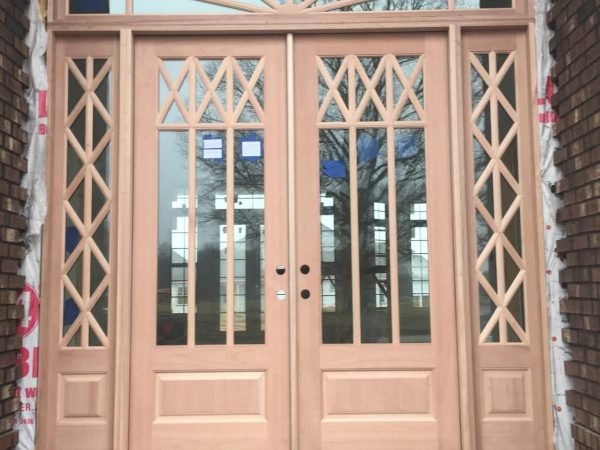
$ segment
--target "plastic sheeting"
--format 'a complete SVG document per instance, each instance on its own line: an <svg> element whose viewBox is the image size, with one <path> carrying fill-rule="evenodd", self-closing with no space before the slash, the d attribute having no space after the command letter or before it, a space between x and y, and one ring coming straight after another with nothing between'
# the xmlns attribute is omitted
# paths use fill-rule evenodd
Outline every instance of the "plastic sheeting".
<svg viewBox="0 0 600 450"><path fill-rule="evenodd" d="M566 393L571 387L569 379L565 373L564 364L570 357L568 348L562 339L562 330L567 326L566 319L560 314L560 300L566 296L559 282L559 272L564 266L555 251L557 240L561 239L563 233L556 222L556 212L561 205L559 198L552 192L552 188L562 177L553 160L554 153L560 145L554 137L554 125L558 117L552 109L551 101L556 89L551 74L551 70L554 63L549 50L549 44L552 34L547 25L547 15L552 5L550 0L536 0L536 8L537 74L540 143L543 210L545 254L546 286L548 299L548 315L550 343L550 358L553 401L554 435L556 450L572 450L574 445L571 433L572 414L566 403Z"/></svg>
<svg viewBox="0 0 600 450"><path fill-rule="evenodd" d="M39 330L39 305L41 233L47 210L47 203L45 173L45 157L47 141L47 91L48 87L45 59L47 36L44 21L41 16L38 2L31 2L28 13L31 25L26 41L29 48L29 58L24 68L31 80L31 86L26 95L29 108L29 120L25 127L29 138L29 143L25 153L28 163L28 171L22 181L22 187L27 188L28 198L24 212L29 224L25 236L28 251L19 273L25 277L25 286L19 298L18 302L24 305L24 318L16 329L23 338L23 347L20 351L18 361L21 366L22 377L18 382L18 391L21 401L21 411L17 418L16 427L19 431L20 441L16 450L31 450L35 448L36 413L37 405Z"/></svg>

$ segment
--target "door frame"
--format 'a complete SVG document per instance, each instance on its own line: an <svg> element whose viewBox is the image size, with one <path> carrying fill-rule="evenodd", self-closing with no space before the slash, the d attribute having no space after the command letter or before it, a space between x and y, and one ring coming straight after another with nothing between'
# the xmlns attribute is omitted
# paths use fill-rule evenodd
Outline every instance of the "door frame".
<svg viewBox="0 0 600 450"><path fill-rule="evenodd" d="M453 183L456 309L458 336L461 430L464 450L478 449L475 392L479 389L474 378L474 355L476 351L471 331L472 311L468 301L472 278L471 263L466 237L458 230L464 230L471 219L465 206L468 202L468 190L465 184L465 114L463 80L463 34L473 30L515 31L524 34L528 48L527 64L529 93L528 100L535 106L535 57L534 0L518 1L518 9L508 11L474 11L387 13L359 13L332 20L324 15L308 19L289 16L271 17L258 16L226 17L216 21L205 16L74 16L64 14L66 0L50 1L48 16L49 43L48 48L49 84L56 94L50 96L51 123L49 141L56 150L64 145L61 119L56 115L66 91L55 58L62 42L81 39L82 33L91 39L117 41L114 54L118 71L116 88L119 92L117 122L119 153L115 175L119 187L114 197L119 206L116 228L116 298L123 299L115 310L120 326L114 328L114 376L116 380L112 394L114 405L112 410L113 448L119 450L127 449L129 419L129 397L131 306L128 300L131 296L132 248L132 167L134 102L133 98L134 42L138 36L149 35L198 34L252 34L279 33L287 35L287 78L293 81L293 48L294 34L320 30L340 32L347 31L373 33L383 30L394 32L425 32L433 30L444 31L449 37L450 103L452 174ZM42 297L47 299L50 306L59 304L50 298L56 294L55 240L63 234L58 212L62 204L61 155L51 150L47 163L49 178L49 210L54 212L45 228L43 247ZM533 276L532 282L539 290L539 308L531 318L539 321L541 330L540 342L548 342L543 271L543 239L540 189L535 187L534 228L538 235L534 242L536 259L529 262ZM42 308L40 354L40 373L57 370L60 348L53 328L58 318L51 308ZM38 442L49 442L55 422L56 373L40 376L40 392L39 409L45 416L40 416ZM543 355L545 403L547 412L544 422L547 447L552 448L551 394L548 346L544 345L539 350ZM294 192L290 191L290 234L294 233ZM288 124L293 125L293 93L288 89ZM294 246L290 243L289 273L296 273ZM289 126L288 155L294 154L294 130ZM290 277L290 306L295 300L296 282ZM530 142L538 155L537 132L531 132ZM531 174L538 172L539 160L532 157ZM531 124L538 123L535 108L531 106ZM292 162L288 168L290 183L294 182ZM293 320L295 308L289 308ZM295 348L290 355L295 360Z"/></svg>

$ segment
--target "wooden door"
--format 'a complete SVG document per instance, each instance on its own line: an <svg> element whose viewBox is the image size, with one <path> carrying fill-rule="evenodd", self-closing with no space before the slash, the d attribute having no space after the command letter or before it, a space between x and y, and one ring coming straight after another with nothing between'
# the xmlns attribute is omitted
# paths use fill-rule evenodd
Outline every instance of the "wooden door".
<svg viewBox="0 0 600 450"><path fill-rule="evenodd" d="M298 299L297 316L299 450L390 450L461 449L460 438L454 287L449 132L447 39L443 34L429 33L416 35L320 36L297 37L295 50L296 148L296 170Z"/></svg>
<svg viewBox="0 0 600 450"><path fill-rule="evenodd" d="M289 449L289 383L287 273L276 268L287 260L285 104L278 99L285 98L285 41L280 38L139 38L135 51L135 102L133 294L130 449L281 450Z"/></svg>

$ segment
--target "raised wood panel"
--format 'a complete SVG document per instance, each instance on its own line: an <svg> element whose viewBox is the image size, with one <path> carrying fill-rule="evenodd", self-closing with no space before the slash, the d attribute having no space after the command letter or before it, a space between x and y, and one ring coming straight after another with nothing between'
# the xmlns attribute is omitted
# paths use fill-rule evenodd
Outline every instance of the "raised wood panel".
<svg viewBox="0 0 600 450"><path fill-rule="evenodd" d="M431 372L393 371L376 372L372 371L360 371L358 372L327 372L323 373L324 404L323 408L325 416L334 415L384 415L431 414L432 410L431 403Z"/></svg>
<svg viewBox="0 0 600 450"><path fill-rule="evenodd" d="M405 422L377 420L358 422L352 422L349 429L348 422L324 421L323 428L321 450L438 450L445 447L440 442L439 425L431 418L418 419L414 417L408 417Z"/></svg>
<svg viewBox="0 0 600 450"><path fill-rule="evenodd" d="M107 374L74 374L72 375L59 375L59 421L64 420L84 420L89 422L91 418L104 422L106 419L108 398L107 395Z"/></svg>
<svg viewBox="0 0 600 450"><path fill-rule="evenodd" d="M484 419L482 424L481 433L481 440L482 444L481 449L490 450L542 450L544 447L537 446L536 439L536 434L533 420L506 420Z"/></svg>
<svg viewBox="0 0 600 450"><path fill-rule="evenodd" d="M184 416L209 419L221 416L264 416L266 399L265 388L265 372L236 372L232 373L224 372L208 373L159 373L156 377L156 392L157 418L176 416Z"/></svg>
<svg viewBox="0 0 600 450"><path fill-rule="evenodd" d="M490 417L500 415L503 417L509 417L513 416L522 417L527 417L531 415L531 378L529 370L484 370L482 378L483 380L483 396L485 417Z"/></svg>

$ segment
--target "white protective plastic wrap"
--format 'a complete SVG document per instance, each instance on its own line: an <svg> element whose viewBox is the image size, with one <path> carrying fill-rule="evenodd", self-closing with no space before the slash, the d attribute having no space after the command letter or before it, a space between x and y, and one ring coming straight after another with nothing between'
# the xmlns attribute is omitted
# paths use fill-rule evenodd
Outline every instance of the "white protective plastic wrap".
<svg viewBox="0 0 600 450"><path fill-rule="evenodd" d="M26 40L29 50L29 57L23 70L30 76L31 86L26 95L29 108L29 120L25 127L29 137L26 153L28 164L27 173L22 181L22 187L27 188L28 198L24 213L28 222L28 228L26 232L27 253L19 273L25 277L25 286L17 302L24 305L24 318L18 326L17 331L23 338L23 347L19 353L18 362L21 366L22 377L18 382L18 391L21 401L21 411L17 418L16 427L19 431L19 443L16 450L33 450L35 446L38 370L39 326L39 305L41 233L46 214L47 204L45 173L46 168L45 159L47 140L47 92L48 86L45 56L47 45L47 34L44 21L41 16L38 1L32 1L29 8L30 30Z"/></svg>
<svg viewBox="0 0 600 450"><path fill-rule="evenodd" d="M561 204L559 199L552 191L552 186L561 179L561 174L554 164L553 156L559 145L554 136L554 125L558 117L552 109L551 101L556 89L551 74L554 61L550 53L549 45L552 34L547 25L547 15L552 5L550 0L536 0L536 17L537 81L540 134L543 209L545 264L550 344L550 355L555 445L557 450L572 450L574 445L570 429L572 421L572 414L566 403L566 392L571 388L570 381L565 372L564 363L570 359L569 349L562 339L562 331L566 326L566 321L560 312L560 302L566 295L559 282L559 273L564 265L555 251L557 240L561 239L563 233L556 222L556 213Z"/></svg>

